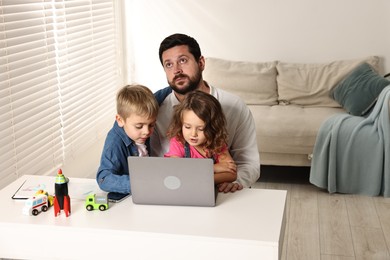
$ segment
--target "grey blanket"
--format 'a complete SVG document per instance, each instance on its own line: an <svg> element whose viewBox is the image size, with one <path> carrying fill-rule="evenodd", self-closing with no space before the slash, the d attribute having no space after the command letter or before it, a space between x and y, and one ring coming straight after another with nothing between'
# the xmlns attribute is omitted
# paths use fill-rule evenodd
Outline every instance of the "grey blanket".
<svg viewBox="0 0 390 260"><path fill-rule="evenodd" d="M390 197L390 117L389 109L390 103L390 84L382 91L372 112L366 117L360 117L347 114L339 114L331 117L324 122L320 128L316 141L314 149L310 175L310 182L319 187L326 189L331 193L340 192L338 193L360 194L373 196L382 195L386 197Z"/></svg>

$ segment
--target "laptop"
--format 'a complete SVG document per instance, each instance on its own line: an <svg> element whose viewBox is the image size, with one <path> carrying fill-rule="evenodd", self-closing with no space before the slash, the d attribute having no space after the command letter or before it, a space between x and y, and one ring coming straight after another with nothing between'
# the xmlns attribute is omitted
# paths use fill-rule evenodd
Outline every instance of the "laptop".
<svg viewBox="0 0 390 260"><path fill-rule="evenodd" d="M200 206L211 207L215 206L217 196L218 192L214 184L214 179L213 160L211 159L149 157L134 157L130 156L128 159L130 182L133 203L138 204L163 205L194 206Z"/></svg>

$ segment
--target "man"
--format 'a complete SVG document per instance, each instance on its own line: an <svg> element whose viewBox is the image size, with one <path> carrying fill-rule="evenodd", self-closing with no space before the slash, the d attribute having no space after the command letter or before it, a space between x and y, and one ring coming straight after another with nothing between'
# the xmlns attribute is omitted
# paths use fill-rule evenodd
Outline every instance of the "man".
<svg viewBox="0 0 390 260"><path fill-rule="evenodd" d="M229 150L237 167L237 181L232 183L223 183L219 185L219 192L233 192L252 185L260 177L260 163L257 145L255 127L254 121L250 111L245 104L239 97L209 85L202 77L202 73L205 67L205 58L201 55L201 51L197 41L193 38L183 34L174 34L164 39L160 45L159 54L160 61L163 66L169 85L167 88L158 91L154 94L160 104L160 108L154 133L151 137L151 142L152 156L162 156L169 150L169 141L166 134L173 112L173 107L183 100L187 93L197 89L210 94L217 98L221 104L227 120L228 142Z"/></svg>

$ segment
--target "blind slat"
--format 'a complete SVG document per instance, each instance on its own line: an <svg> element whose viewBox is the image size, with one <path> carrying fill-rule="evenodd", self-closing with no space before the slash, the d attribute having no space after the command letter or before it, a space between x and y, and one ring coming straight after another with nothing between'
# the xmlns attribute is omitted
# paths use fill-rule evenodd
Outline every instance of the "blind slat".
<svg viewBox="0 0 390 260"><path fill-rule="evenodd" d="M66 158L72 158L85 151L112 126L115 113L115 95L118 87L123 84L119 74L117 50L121 45L117 40L117 20L114 0L83 1L9 0L2 0L0 18L0 95L0 188L11 181L23 174L43 174L52 173L65 162Z"/></svg>

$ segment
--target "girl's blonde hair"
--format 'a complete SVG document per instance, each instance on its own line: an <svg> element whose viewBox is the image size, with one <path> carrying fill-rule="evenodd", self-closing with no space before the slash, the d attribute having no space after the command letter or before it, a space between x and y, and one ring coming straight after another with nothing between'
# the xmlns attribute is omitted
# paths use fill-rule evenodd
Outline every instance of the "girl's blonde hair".
<svg viewBox="0 0 390 260"><path fill-rule="evenodd" d="M149 118L157 118L159 106L153 94L150 89L142 85L128 85L119 90L117 94L117 112L125 121L131 114L135 114Z"/></svg>
<svg viewBox="0 0 390 260"><path fill-rule="evenodd" d="M184 100L178 105L174 106L174 112L167 134L168 138L176 137L184 146L185 140L182 133L183 117L183 111L189 110L194 112L201 120L205 122L204 134L206 138L205 147L210 154L210 157L220 153L227 144L227 140L226 119L219 101L213 96L204 92L196 90L187 94Z"/></svg>

